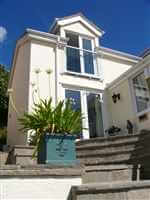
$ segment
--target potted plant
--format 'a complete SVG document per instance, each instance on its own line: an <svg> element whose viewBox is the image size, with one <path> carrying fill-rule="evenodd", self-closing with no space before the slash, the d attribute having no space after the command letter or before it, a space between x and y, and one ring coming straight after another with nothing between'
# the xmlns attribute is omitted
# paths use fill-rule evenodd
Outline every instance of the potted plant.
<svg viewBox="0 0 150 200"><path fill-rule="evenodd" d="M72 164L76 162L75 144L75 140L77 136L81 133L82 129L82 121L83 117L80 111L76 111L72 109L72 104L70 100L60 101L54 108L52 105L52 99L48 100L42 100L41 99L39 103L35 103L33 109L32 113L24 113L23 117L19 119L22 126L21 130L26 134L30 131L32 136L31 137L32 144L35 144L35 149L33 157L37 154L38 156L38 163L65 164Z"/></svg>

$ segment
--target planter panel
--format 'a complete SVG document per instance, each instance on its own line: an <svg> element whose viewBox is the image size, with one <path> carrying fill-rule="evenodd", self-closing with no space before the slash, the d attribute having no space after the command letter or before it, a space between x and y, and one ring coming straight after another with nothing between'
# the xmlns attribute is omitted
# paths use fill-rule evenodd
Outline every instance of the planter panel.
<svg viewBox="0 0 150 200"><path fill-rule="evenodd" d="M73 136L52 135L46 135L44 139L44 141L40 151L38 154L38 162L41 164L48 164L65 165L69 165L77 163L76 157L75 146L75 137Z"/></svg>

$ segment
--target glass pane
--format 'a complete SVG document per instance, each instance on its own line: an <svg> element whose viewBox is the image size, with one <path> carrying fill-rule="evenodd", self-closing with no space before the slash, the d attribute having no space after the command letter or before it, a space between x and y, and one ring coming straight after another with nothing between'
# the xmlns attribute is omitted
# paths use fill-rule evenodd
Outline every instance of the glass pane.
<svg viewBox="0 0 150 200"><path fill-rule="evenodd" d="M144 73L142 73L140 74L133 79L134 90L136 99L137 111L138 112L140 112L147 109L149 105L150 101L149 96L149 92L147 84L145 80Z"/></svg>
<svg viewBox="0 0 150 200"><path fill-rule="evenodd" d="M67 45L74 47L78 47L79 49L79 40L78 35L75 35L70 33L66 33L66 36L68 39Z"/></svg>
<svg viewBox="0 0 150 200"><path fill-rule="evenodd" d="M81 100L80 91L75 91L66 89L65 92L65 97L66 99L70 99L72 102L72 106L73 110L80 111L81 111ZM81 133L80 132L78 138L82 138L82 130Z"/></svg>
<svg viewBox="0 0 150 200"><path fill-rule="evenodd" d="M70 99L72 102L72 108L75 110L81 111L81 100L80 91L75 91L66 89L65 92L65 98Z"/></svg>
<svg viewBox="0 0 150 200"><path fill-rule="evenodd" d="M147 109L147 100L146 102L145 98L140 97L136 97L137 107L137 111L140 112L146 109Z"/></svg>
<svg viewBox="0 0 150 200"><path fill-rule="evenodd" d="M94 54L89 52L83 51L84 63L84 67L85 73L94 74L94 64L93 59L94 61L93 55ZM92 45L91 40L83 39L83 49L92 51Z"/></svg>
<svg viewBox="0 0 150 200"><path fill-rule="evenodd" d="M83 39L83 49L88 50L92 50L92 47L91 40Z"/></svg>
<svg viewBox="0 0 150 200"><path fill-rule="evenodd" d="M74 72L79 72L79 73L81 72L80 63L80 51L77 49L72 48L68 47L67 48L67 70Z"/></svg>
<svg viewBox="0 0 150 200"><path fill-rule="evenodd" d="M92 74L94 74L94 67L93 58L93 54L89 52L85 52L83 53L84 59L84 67L85 73Z"/></svg>
<svg viewBox="0 0 150 200"><path fill-rule="evenodd" d="M91 94L87 94L87 102L88 114L89 130L90 134L90 138L101 136L104 136L103 127L102 111L101 106L101 102L99 100L99 95L94 94L90 93Z"/></svg>

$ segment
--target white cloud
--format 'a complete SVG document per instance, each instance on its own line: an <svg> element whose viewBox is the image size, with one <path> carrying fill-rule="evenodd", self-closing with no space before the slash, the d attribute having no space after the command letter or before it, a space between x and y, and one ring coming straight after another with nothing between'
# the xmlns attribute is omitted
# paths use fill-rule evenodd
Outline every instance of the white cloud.
<svg viewBox="0 0 150 200"><path fill-rule="evenodd" d="M1 43L5 40L7 35L7 31L4 27L0 26L0 43Z"/></svg>

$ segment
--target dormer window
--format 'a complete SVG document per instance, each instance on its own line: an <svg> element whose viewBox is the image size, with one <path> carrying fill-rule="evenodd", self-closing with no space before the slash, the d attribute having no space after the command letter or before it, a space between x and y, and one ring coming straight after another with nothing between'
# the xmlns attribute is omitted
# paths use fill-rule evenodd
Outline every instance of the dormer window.
<svg viewBox="0 0 150 200"><path fill-rule="evenodd" d="M98 75L97 65L96 62L96 58L94 50L94 40L78 35L71 33L66 33L66 37L69 39L68 41L66 53L67 53L67 68L66 66L67 71L85 74L90 75Z"/></svg>

